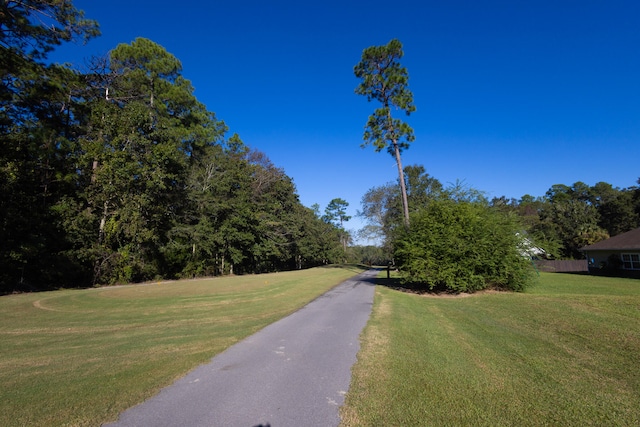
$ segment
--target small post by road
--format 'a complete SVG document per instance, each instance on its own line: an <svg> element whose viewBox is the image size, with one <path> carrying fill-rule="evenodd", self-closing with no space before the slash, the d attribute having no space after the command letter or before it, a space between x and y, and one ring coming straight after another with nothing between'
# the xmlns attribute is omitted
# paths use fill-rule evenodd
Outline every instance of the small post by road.
<svg viewBox="0 0 640 427"><path fill-rule="evenodd" d="M387 279L390 279L390 272L391 266L391 262L389 262L387 266Z"/></svg>

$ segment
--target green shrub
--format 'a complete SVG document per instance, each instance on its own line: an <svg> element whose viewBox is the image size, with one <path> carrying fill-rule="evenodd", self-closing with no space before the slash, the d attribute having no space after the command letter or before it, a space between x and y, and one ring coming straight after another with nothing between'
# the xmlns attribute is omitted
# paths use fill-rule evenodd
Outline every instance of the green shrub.
<svg viewBox="0 0 640 427"><path fill-rule="evenodd" d="M410 228L401 233L396 243L395 258L403 274L403 279L406 284L431 290L461 292L472 292L483 289L492 288L521 291L527 286L532 277L533 270L529 259L521 255L522 239L519 234L520 228L516 217L493 209L482 203L444 199L431 201L428 206L412 215Z"/></svg>

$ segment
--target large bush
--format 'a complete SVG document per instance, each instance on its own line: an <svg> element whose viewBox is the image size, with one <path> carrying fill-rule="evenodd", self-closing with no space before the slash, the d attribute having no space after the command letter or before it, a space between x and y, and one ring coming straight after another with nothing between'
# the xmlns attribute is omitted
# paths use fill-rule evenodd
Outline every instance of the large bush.
<svg viewBox="0 0 640 427"><path fill-rule="evenodd" d="M519 233L520 227L516 217L491 208L487 204L445 199L431 201L426 207L412 215L410 228L401 233L396 243L395 258L403 274L404 281L412 286L441 291L468 292L491 288L521 291L527 286L532 277L533 270L530 260L522 255L523 242Z"/></svg>

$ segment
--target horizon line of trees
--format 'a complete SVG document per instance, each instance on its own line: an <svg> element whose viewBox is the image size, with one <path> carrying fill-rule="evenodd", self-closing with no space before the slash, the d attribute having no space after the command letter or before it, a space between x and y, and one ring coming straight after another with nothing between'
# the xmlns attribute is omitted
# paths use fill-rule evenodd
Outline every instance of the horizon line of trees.
<svg viewBox="0 0 640 427"><path fill-rule="evenodd" d="M559 259L583 259L584 255L580 248L631 230L640 227L640 178L635 182L639 185L622 188L614 187L609 183L600 181L591 186L579 180L571 185L559 184L552 185L544 196L535 197L527 194L517 200L504 197L494 198L490 201L492 207L517 214L522 220L525 230L538 245L544 248L550 258Z"/></svg>
<svg viewBox="0 0 640 427"><path fill-rule="evenodd" d="M142 38L115 47L106 58L94 58L86 72L46 62L47 54L61 42L98 36L98 23L86 19L68 0L54 3L38 0L27 2L6 1L0 7L3 18L0 28L0 195L0 293L211 275L254 273L300 268L345 261L345 230L300 203L293 180L271 162L265 154L247 147L236 134L228 136L228 127L194 97L192 84L182 76L181 62L155 42Z"/></svg>
<svg viewBox="0 0 640 427"><path fill-rule="evenodd" d="M399 267L404 285L419 290L457 292L471 292L488 288L495 288L519 291L525 289L534 278L531 259L537 255L531 252L532 247L541 248L546 252L543 256L552 259L583 259L582 247L630 230L640 227L640 185L620 189L602 181L591 186L579 181L570 186L561 184L554 185L541 197L526 195L519 200L502 197L488 199L483 192L469 187L459 182L446 188L419 165L404 167L405 184L411 221L408 227L404 223L402 198L399 186L393 182L370 189L362 198L362 211L357 214L368 222L361 232L361 238L376 238L383 243L383 253Z"/></svg>
<svg viewBox="0 0 640 427"><path fill-rule="evenodd" d="M517 217L520 229L534 245L545 250L548 258L555 259L584 259L580 248L636 228L640 227L640 177L636 186L619 188L605 182L598 182L591 186L579 180L571 185L555 184L542 196L523 195L520 199L501 197L487 198L483 192L469 187L460 182L445 188L439 180L429 175L422 165L410 165L403 169L411 214L423 210L434 200L449 199L460 202L470 202L484 205L493 210ZM392 258L396 239L402 223L400 187L395 183L390 182L384 185L371 188L362 198L362 210L357 214L367 220L367 225L359 232L362 238L376 239L381 242L388 256Z"/></svg>

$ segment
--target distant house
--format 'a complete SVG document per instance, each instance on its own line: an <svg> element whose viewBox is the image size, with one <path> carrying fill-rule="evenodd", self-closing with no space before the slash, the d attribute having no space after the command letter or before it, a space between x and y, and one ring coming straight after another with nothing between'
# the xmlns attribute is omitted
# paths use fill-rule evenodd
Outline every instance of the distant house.
<svg viewBox="0 0 640 427"><path fill-rule="evenodd" d="M516 235L519 239L518 246L518 250L521 255L522 256L529 259L537 259L546 257L546 251L543 249L534 245L534 243L528 238L524 236L517 232Z"/></svg>
<svg viewBox="0 0 640 427"><path fill-rule="evenodd" d="M640 278L640 228L638 228L590 245L586 246L580 249L585 254L588 261L590 274L616 275Z"/></svg>

